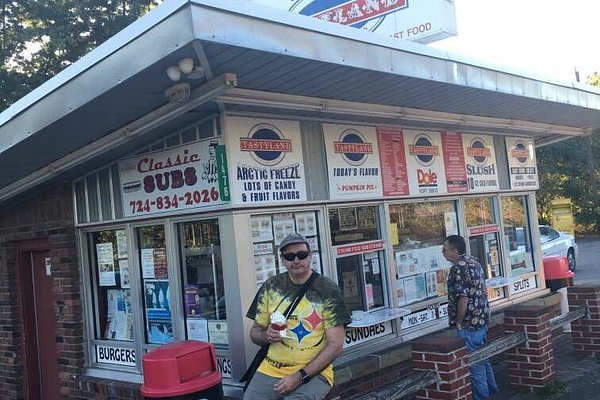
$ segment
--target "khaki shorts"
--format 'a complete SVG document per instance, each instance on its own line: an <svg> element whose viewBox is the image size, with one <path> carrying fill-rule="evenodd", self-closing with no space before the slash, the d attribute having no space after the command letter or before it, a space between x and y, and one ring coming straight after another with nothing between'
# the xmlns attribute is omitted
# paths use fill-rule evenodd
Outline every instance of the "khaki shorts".
<svg viewBox="0 0 600 400"><path fill-rule="evenodd" d="M243 400L323 400L332 388L325 378L320 375L314 377L307 383L300 386L292 393L280 397L273 389L274 384L278 382L280 378L274 378L259 372L256 372L249 385L244 395Z"/></svg>

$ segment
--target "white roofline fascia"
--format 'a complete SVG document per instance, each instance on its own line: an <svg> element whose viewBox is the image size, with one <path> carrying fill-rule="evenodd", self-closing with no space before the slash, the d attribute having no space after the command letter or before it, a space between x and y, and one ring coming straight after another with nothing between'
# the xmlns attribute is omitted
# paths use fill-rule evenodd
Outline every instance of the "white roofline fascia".
<svg viewBox="0 0 600 400"><path fill-rule="evenodd" d="M155 26L159 24L167 18L190 2L190 0L169 0L156 7L137 20L132 23L100 45L96 48L20 99L0 114L0 127L51 93L89 69L120 49L136 39Z"/></svg>
<svg viewBox="0 0 600 400"><path fill-rule="evenodd" d="M575 81L569 81L537 74L532 71L490 62L476 58L433 48L420 43L397 39L351 27L337 24L298 14L242 0L188 0L192 4L209 7L268 21L338 37L390 48L414 54L472 66L478 68L487 69L560 86L578 89L600 95L600 88Z"/></svg>

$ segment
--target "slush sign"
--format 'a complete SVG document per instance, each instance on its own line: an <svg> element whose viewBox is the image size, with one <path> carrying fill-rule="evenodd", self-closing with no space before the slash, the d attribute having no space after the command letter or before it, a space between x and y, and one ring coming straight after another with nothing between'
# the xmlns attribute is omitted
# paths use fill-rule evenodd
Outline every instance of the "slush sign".
<svg viewBox="0 0 600 400"><path fill-rule="evenodd" d="M333 23L349 26L370 31L403 40L409 40L424 43L432 42L456 35L456 21L454 0L294 0L286 2L274 0L251 0L265 5L316 18Z"/></svg>

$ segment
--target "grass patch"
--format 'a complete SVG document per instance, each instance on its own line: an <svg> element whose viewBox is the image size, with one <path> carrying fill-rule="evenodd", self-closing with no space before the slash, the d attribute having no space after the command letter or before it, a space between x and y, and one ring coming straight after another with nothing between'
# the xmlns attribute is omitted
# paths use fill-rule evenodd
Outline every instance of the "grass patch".
<svg viewBox="0 0 600 400"><path fill-rule="evenodd" d="M547 399L549 400L554 398L559 395L566 393L568 388L567 384L561 381L553 380L545 385L539 393L539 396L543 399Z"/></svg>

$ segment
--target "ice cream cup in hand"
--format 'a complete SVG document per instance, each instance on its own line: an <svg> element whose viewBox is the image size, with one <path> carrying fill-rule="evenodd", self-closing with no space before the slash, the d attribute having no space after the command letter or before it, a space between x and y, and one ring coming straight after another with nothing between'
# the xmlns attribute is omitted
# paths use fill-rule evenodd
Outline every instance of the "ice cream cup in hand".
<svg viewBox="0 0 600 400"><path fill-rule="evenodd" d="M271 328L278 331L281 337L287 337L287 321L284 315L278 311L275 311L271 316Z"/></svg>

